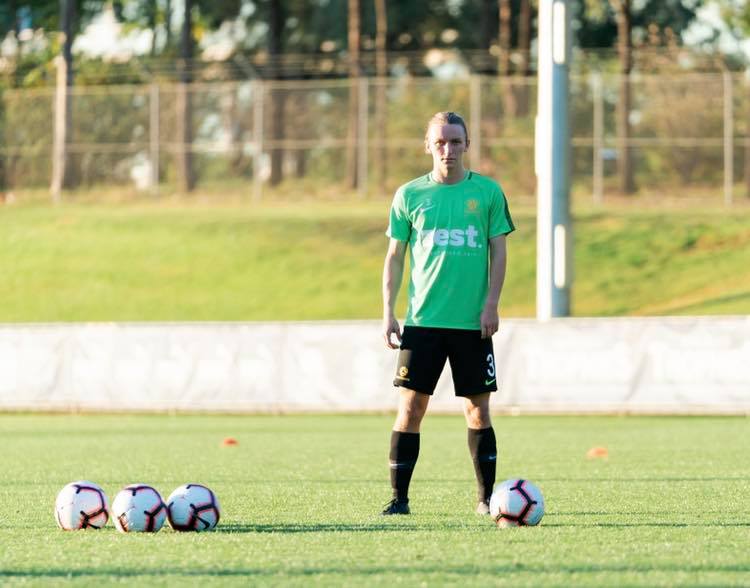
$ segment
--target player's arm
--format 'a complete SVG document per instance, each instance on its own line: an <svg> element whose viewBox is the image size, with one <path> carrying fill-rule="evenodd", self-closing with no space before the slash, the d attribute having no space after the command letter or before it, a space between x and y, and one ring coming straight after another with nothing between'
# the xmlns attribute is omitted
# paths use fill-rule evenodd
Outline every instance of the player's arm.
<svg viewBox="0 0 750 588"><path fill-rule="evenodd" d="M490 255L489 270L489 287L487 296L480 320L481 326L482 338L486 338L490 337L497 332L499 325L498 305L505 278L507 262L506 240L506 236L503 234L489 240Z"/></svg>
<svg viewBox="0 0 750 588"><path fill-rule="evenodd" d="M395 334L399 344L401 340L401 330L395 315L395 304L402 280L407 246L406 242L391 238L385 260L382 287L384 309L383 314L383 335L387 346L393 350L400 346L391 340L391 335Z"/></svg>

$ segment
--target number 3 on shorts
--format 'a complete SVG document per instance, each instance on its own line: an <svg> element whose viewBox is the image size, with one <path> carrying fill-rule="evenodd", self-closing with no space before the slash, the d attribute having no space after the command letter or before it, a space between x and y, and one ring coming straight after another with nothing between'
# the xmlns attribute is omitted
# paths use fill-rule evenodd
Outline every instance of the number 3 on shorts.
<svg viewBox="0 0 750 588"><path fill-rule="evenodd" d="M487 373L489 377L494 378L496 373L495 369L494 358L493 353L492 355L491 353L487 355L487 361L489 365L487 369Z"/></svg>

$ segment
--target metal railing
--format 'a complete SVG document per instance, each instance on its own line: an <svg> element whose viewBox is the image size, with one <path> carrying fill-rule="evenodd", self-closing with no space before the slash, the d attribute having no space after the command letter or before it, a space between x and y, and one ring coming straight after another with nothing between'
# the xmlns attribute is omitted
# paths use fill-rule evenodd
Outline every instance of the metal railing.
<svg viewBox="0 0 750 588"><path fill-rule="evenodd" d="M472 141L468 154L470 167L499 179L509 195L532 196L535 190L533 158L536 81L532 78L473 75L459 80L403 77L297 81L237 81L188 85L190 144L182 143L177 106L178 84L78 87L70 89L70 127L67 137L67 164L76 187L120 186L157 192L178 185L176 158L189 152L198 187L231 185L255 200L272 197L278 189L306 190L310 193L355 192L363 197L387 196L401 183L424 172L431 165L422 148L424 125L433 112L450 109L465 114ZM617 158L622 149L631 150L637 193L665 197L710 199L729 205L749 194L744 177L750 177L750 86L743 74L632 75L628 81L631 95L630 136L618 137L616 120L620 76L598 73L571 76L570 116L573 193L599 204L617 193ZM0 179L6 191L49 187L53 153L55 89L7 90L0 95Z"/></svg>

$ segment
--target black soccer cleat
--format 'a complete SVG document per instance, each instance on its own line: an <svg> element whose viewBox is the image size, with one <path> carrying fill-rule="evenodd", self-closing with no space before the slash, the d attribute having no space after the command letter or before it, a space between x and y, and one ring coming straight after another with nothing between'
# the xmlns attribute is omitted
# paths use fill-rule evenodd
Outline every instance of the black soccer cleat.
<svg viewBox="0 0 750 588"><path fill-rule="evenodd" d="M384 509L380 514L384 516L389 515L406 515L410 514L410 510L408 500L399 500L398 498L394 498L386 505Z"/></svg>

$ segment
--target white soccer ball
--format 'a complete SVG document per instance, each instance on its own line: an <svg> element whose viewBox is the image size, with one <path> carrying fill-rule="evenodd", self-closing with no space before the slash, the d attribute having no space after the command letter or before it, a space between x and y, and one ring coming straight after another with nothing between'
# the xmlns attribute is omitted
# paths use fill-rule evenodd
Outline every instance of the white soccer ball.
<svg viewBox="0 0 750 588"><path fill-rule="evenodd" d="M107 523L109 516L109 501L101 487L91 481L76 481L68 484L58 493L55 504L55 515L58 526L65 530L92 529L100 529Z"/></svg>
<svg viewBox="0 0 750 588"><path fill-rule="evenodd" d="M159 492L151 486L143 484L133 484L125 487L116 495L112 505L112 513L113 521L117 530L124 533L131 532L157 532L162 528L167 516L166 506Z"/></svg>
<svg viewBox="0 0 750 588"><path fill-rule="evenodd" d="M531 526L538 525L545 511L544 499L541 490L535 485L527 480L519 479L510 479L496 486L490 500L490 512L499 528L500 527Z"/></svg>
<svg viewBox="0 0 750 588"><path fill-rule="evenodd" d="M213 529L218 523L220 518L220 508L218 500L213 492L205 486L198 484L190 483L179 487L173 491L167 500L168 516L170 526L177 531L205 531Z"/></svg>

